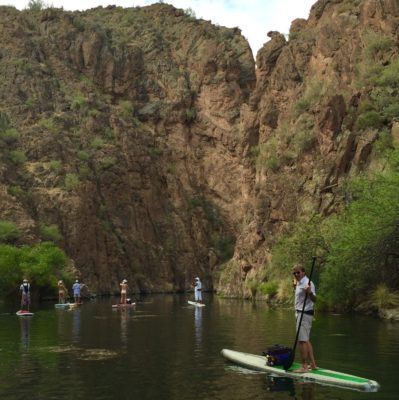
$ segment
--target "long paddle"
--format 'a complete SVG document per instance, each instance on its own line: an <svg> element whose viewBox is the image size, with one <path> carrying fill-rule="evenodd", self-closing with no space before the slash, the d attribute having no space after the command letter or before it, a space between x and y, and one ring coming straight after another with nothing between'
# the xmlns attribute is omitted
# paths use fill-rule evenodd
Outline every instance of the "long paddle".
<svg viewBox="0 0 399 400"><path fill-rule="evenodd" d="M305 297L301 314L299 322L295 340L293 348L289 358L284 364L283 366L286 371L292 366L295 357L295 353L299 335L300 330L303 317L308 296L308 292L306 291ZM312 256L312 263L311 270L310 272L308 285L310 286L315 263L316 261L316 256Z"/></svg>

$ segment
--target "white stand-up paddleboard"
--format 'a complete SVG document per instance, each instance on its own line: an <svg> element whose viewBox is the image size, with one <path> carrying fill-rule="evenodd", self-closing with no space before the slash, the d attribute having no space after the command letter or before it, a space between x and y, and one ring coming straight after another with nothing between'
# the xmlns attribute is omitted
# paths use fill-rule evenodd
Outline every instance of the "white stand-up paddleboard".
<svg viewBox="0 0 399 400"><path fill-rule="evenodd" d="M193 305L199 307L205 307L205 304L203 303L201 303L193 301L188 301L188 304Z"/></svg>
<svg viewBox="0 0 399 400"><path fill-rule="evenodd" d="M16 315L22 317L30 317L34 315L35 314L27 310L20 310L16 312Z"/></svg>
<svg viewBox="0 0 399 400"><path fill-rule="evenodd" d="M380 386L376 381L327 369L321 368L312 369L305 373L295 373L293 370L300 368L301 364L294 362L289 370L285 371L283 366L270 366L266 364L266 357L264 356L235 351L226 349L223 349L221 353L224 357L233 362L249 369L260 371L262 371L283 377L287 377L299 380L310 381L331 386L344 387L362 391L377 392Z"/></svg>
<svg viewBox="0 0 399 400"><path fill-rule="evenodd" d="M128 304L113 304L112 307L114 309L121 309L134 307L137 304L135 303L132 303Z"/></svg>
<svg viewBox="0 0 399 400"><path fill-rule="evenodd" d="M55 308L58 309L69 309L70 305L69 303L57 303L56 305L55 303Z"/></svg>

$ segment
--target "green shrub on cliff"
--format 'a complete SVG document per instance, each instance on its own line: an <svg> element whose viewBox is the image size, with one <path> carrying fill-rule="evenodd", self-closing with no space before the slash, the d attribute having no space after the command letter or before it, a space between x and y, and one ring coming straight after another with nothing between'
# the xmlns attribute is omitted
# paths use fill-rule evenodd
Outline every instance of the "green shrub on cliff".
<svg viewBox="0 0 399 400"><path fill-rule="evenodd" d="M10 124L10 122L9 118L7 114L3 112L0 112L0 132L2 132L9 128Z"/></svg>
<svg viewBox="0 0 399 400"><path fill-rule="evenodd" d="M118 108L119 107L121 111L120 115L125 119L128 119L133 117L134 115L134 107L133 103L129 100L120 100L118 104Z"/></svg>
<svg viewBox="0 0 399 400"><path fill-rule="evenodd" d="M2 131L0 129L0 140L9 145L18 141L20 135L18 131L14 128L9 128Z"/></svg>
<svg viewBox="0 0 399 400"><path fill-rule="evenodd" d="M211 241L212 245L215 249L218 256L221 262L224 262L228 260L232 257L234 253L234 249L235 241L234 237L228 234L222 233L215 233L211 235Z"/></svg>
<svg viewBox="0 0 399 400"><path fill-rule="evenodd" d="M22 235L22 233L19 229L16 224L11 221L5 220L0 220L0 243L13 243L17 241Z"/></svg>
<svg viewBox="0 0 399 400"><path fill-rule="evenodd" d="M10 160L16 165L20 166L24 164L27 160L27 158L24 152L20 150L14 150L9 153Z"/></svg>
<svg viewBox="0 0 399 400"><path fill-rule="evenodd" d="M58 172L57 173L61 171L63 166L61 160L50 160L48 164L49 169L54 172Z"/></svg>
<svg viewBox="0 0 399 400"><path fill-rule="evenodd" d="M328 85L321 81L316 79L313 79L307 82L306 88L301 98L300 97L293 106L294 113L296 117L300 116L314 106L314 105L319 103L323 96L327 94L328 89Z"/></svg>
<svg viewBox="0 0 399 400"><path fill-rule="evenodd" d="M356 129L363 130L370 128L378 128L388 124L393 119L399 117L399 59L395 58L390 60L386 60L379 55L381 50L385 50L392 45L392 40L388 37L381 36L375 33L370 33L374 39L370 42L366 41L367 45L364 51L368 58L365 62L357 65L357 71L356 86L362 89L367 88L367 94L362 97L358 110L358 118L356 124Z"/></svg>
<svg viewBox="0 0 399 400"><path fill-rule="evenodd" d="M42 0L31 0L28 2L28 6L27 8L32 11L40 11L46 8L48 8L48 5Z"/></svg>
<svg viewBox="0 0 399 400"><path fill-rule="evenodd" d="M383 121L380 115L377 111L368 111L358 116L356 126L358 129L375 128L379 128L383 125Z"/></svg>
<svg viewBox="0 0 399 400"><path fill-rule="evenodd" d="M65 186L66 190L70 191L77 187L79 185L80 181L79 177L74 173L67 173L65 177Z"/></svg>
<svg viewBox="0 0 399 400"><path fill-rule="evenodd" d="M281 165L280 161L278 157L278 142L276 137L272 137L267 143L262 143L252 148L251 152L256 164L257 168L264 168L271 171L275 172L279 169Z"/></svg>
<svg viewBox="0 0 399 400"><path fill-rule="evenodd" d="M323 219L321 215L316 215L311 218L298 220L292 227L289 233L282 236L273 248L273 260L272 264L274 273L278 276L285 276L289 275L291 267L296 263L300 263L307 267L314 255L324 258L328 251L329 246L326 240L327 235L323 223Z"/></svg>
<svg viewBox="0 0 399 400"><path fill-rule="evenodd" d="M369 29L365 31L364 38L365 46L364 53L369 59L373 59L381 52L383 53L388 51L394 44L393 39L387 36Z"/></svg>
<svg viewBox="0 0 399 400"><path fill-rule="evenodd" d="M57 241L61 239L62 235L60 234L58 226L54 224L49 225L41 224L40 227L40 234L43 240L48 241Z"/></svg>

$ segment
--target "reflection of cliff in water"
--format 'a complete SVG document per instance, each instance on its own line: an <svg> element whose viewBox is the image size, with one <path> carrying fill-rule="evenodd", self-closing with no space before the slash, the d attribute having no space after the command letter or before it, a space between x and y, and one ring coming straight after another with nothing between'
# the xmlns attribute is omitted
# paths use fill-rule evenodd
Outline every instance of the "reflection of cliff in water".
<svg viewBox="0 0 399 400"><path fill-rule="evenodd" d="M30 328L31 318L25 317L26 318L22 318L24 317L20 318L21 336L21 348L26 351L29 349L30 335Z"/></svg>

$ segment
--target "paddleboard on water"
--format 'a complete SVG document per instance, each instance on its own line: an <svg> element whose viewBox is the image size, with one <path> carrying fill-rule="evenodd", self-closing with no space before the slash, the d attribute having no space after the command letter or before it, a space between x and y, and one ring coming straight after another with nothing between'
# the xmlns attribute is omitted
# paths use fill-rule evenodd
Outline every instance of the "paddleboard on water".
<svg viewBox="0 0 399 400"><path fill-rule="evenodd" d="M128 304L113 304L112 307L114 309L120 309L133 307L137 304L135 303L132 303Z"/></svg>
<svg viewBox="0 0 399 400"><path fill-rule="evenodd" d="M55 308L58 309L69 309L70 305L69 303L57 303L59 304L55 304Z"/></svg>
<svg viewBox="0 0 399 400"><path fill-rule="evenodd" d="M200 307L204 307L206 305L203 303L201 303L193 301L188 301L188 305L189 304Z"/></svg>
<svg viewBox="0 0 399 400"><path fill-rule="evenodd" d="M27 310L20 310L16 312L17 317L18 316L25 317L29 317L34 315L35 314Z"/></svg>
<svg viewBox="0 0 399 400"><path fill-rule="evenodd" d="M290 369L286 371L284 370L283 366L268 366L266 363L266 357L264 356L246 353L227 349L223 349L221 353L227 359L233 362L249 369L265 372L283 377L287 377L299 380L310 381L331 386L344 387L362 391L377 392L380 386L376 381L360 377L322 368L317 368L305 373L295 373L293 370L300 368L300 364L294 362Z"/></svg>

